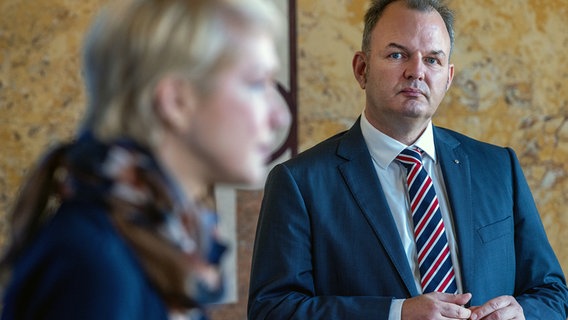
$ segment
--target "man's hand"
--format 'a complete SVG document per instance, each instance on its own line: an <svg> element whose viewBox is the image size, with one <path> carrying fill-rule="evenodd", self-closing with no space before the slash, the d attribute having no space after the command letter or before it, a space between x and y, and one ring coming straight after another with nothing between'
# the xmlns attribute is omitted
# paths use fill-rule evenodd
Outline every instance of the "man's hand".
<svg viewBox="0 0 568 320"><path fill-rule="evenodd" d="M522 308L513 296L501 296L491 300L480 306L471 307L470 309L472 312L470 318L472 320L525 320L524 314Z"/></svg>
<svg viewBox="0 0 568 320"><path fill-rule="evenodd" d="M471 311L463 306L465 304L471 299L471 293L461 294L450 294L433 292L430 293L407 299L403 302L402 311L402 320L413 320L417 319L424 320L435 320L465 319L469 319L471 315Z"/></svg>

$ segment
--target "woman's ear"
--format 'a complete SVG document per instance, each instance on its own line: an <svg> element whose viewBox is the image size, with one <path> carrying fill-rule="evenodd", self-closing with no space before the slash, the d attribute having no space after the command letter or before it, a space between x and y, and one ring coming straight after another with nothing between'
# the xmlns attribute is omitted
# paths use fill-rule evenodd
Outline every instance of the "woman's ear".
<svg viewBox="0 0 568 320"><path fill-rule="evenodd" d="M196 99L194 91L189 81L178 76L172 75L166 75L157 83L154 93L154 104L155 112L162 121L165 129L177 131L187 131L191 123L192 115L196 108Z"/></svg>

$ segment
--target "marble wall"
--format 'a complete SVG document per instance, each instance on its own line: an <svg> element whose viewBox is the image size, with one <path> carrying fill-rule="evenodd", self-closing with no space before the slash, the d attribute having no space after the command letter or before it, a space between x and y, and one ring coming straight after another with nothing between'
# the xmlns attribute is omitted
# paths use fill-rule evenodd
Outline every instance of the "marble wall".
<svg viewBox="0 0 568 320"><path fill-rule="evenodd" d="M542 2L534 0L512 1L485 0L481 1L450 1L450 7L456 12L456 44L452 58L456 72L452 87L439 109L433 121L438 125L450 128L484 141L514 148L518 155L534 195L550 240L565 271L568 271L568 238L563 230L568 227L568 157L568 56L564 54L568 47L568 36L565 19L568 15L568 1L564 0ZM347 129L364 106L363 94L352 76L351 61L353 51L360 47L361 20L367 1L332 0L328 1L299 0L298 20L299 92L299 125L300 149L304 149L338 131Z"/></svg>
<svg viewBox="0 0 568 320"><path fill-rule="evenodd" d="M461 1L454 0L449 3L456 13L456 44L453 59L457 71L454 82L435 119L436 124L457 130L479 139L500 145L513 147L517 153L533 192L551 243L564 269L568 273L568 238L563 230L568 227L568 152L568 57L565 53L568 48L568 36L565 19L568 15L568 0L530 0L508 1L495 0ZM93 15L105 0L0 0L0 235L6 232L3 218L28 167L45 148L56 141L72 136L83 111L84 95L80 71L80 52L82 36ZM299 108L298 122L300 151L331 135L349 127L363 109L363 95L352 75L351 60L354 51L359 48L363 14L368 0L297 0ZM238 196L238 230L239 300L236 304L219 307L213 314L215 319L244 319L251 250L261 191L241 191Z"/></svg>

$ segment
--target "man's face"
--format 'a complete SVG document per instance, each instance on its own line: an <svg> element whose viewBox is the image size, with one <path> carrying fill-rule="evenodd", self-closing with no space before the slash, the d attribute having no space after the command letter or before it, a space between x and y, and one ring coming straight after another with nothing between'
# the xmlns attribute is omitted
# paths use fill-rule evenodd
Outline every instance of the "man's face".
<svg viewBox="0 0 568 320"><path fill-rule="evenodd" d="M392 136L403 130L422 131L433 116L450 85L453 75L453 65L449 65L450 39L442 17L435 11L421 12L407 8L403 2L394 2L386 8L373 30L369 53L356 53L353 64L355 75L361 87L365 89L367 98L365 114L371 123L378 129Z"/></svg>

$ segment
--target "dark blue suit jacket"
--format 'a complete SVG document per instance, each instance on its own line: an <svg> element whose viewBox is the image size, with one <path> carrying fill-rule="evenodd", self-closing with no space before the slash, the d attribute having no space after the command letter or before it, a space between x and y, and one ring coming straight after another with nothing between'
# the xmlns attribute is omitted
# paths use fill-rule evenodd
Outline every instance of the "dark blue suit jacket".
<svg viewBox="0 0 568 320"><path fill-rule="evenodd" d="M95 205L91 202L78 201L64 204L54 217L38 235L35 240L15 264L10 282L4 293L2 320L16 319L21 320L57 319L82 320L111 320L168 319L168 312L161 298L150 283L133 252L116 230L102 206Z"/></svg>
<svg viewBox="0 0 568 320"><path fill-rule="evenodd" d="M413 297L418 294L395 224L357 121L350 130L335 136L273 169L267 181L255 240L248 309L250 319L387 319L392 299ZM500 295L514 295L522 306L527 319L565 320L568 306L568 292L562 270L549 243L530 191L513 150L483 143L445 129L434 127L434 134L437 156L440 162L454 219L464 291L474 294L470 305L480 305Z"/></svg>

